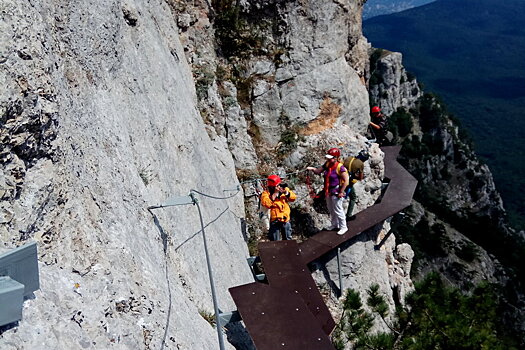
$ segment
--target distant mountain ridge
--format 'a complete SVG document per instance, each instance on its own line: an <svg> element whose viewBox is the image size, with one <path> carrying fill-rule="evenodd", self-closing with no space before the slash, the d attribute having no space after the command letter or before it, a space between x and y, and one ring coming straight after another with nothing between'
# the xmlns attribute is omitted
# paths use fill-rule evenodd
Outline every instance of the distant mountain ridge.
<svg viewBox="0 0 525 350"><path fill-rule="evenodd" d="M385 15L402 11L412 8L424 5L431 2L436 0L368 0L365 4L363 8L363 19L366 19L381 15Z"/></svg>
<svg viewBox="0 0 525 350"><path fill-rule="evenodd" d="M521 140L525 126L525 116L521 109L525 102L525 19L518 14L525 12L525 2L517 0L502 1L490 0L439 0L430 4L391 15L378 17L363 21L364 33L373 46L401 52L404 57L404 63L408 70L416 74L426 87L442 96L451 111L456 114L471 133L478 153L492 169L497 186L514 225L523 228L525 224L525 209L520 200L525 196L525 181L521 175L525 170L525 143Z"/></svg>

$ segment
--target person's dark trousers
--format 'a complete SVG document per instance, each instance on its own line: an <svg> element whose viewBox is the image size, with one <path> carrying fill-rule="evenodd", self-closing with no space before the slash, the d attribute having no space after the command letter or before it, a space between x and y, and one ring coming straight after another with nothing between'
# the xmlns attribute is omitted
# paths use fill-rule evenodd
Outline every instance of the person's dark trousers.
<svg viewBox="0 0 525 350"><path fill-rule="evenodd" d="M349 192L348 196L349 200L349 203L346 215L346 219L349 220L352 216L353 209L354 209L357 198L356 194L352 187Z"/></svg>
<svg viewBox="0 0 525 350"><path fill-rule="evenodd" d="M292 231L290 222L271 221L268 236L269 240L273 241L280 240L281 238L281 234L283 234L285 240L291 240L292 238Z"/></svg>

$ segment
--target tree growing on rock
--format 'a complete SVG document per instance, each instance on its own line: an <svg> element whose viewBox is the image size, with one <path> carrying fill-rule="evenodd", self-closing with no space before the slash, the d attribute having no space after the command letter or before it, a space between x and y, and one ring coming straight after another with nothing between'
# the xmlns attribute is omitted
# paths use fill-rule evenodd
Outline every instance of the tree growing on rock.
<svg viewBox="0 0 525 350"><path fill-rule="evenodd" d="M447 287L437 273L432 273L415 285L415 290L405 298L405 304L398 307L392 321L387 321L388 307L376 284L367 289L367 305L371 311L366 311L358 292L352 289L347 290L343 303L343 315L333 335L333 342L336 349L345 349L349 343L353 349L388 349L411 350L442 349L517 349L516 345L510 338L506 338L498 322L499 299L493 286L485 283L477 286L467 294L456 288ZM372 333L372 329L378 318L387 325L390 331Z"/></svg>

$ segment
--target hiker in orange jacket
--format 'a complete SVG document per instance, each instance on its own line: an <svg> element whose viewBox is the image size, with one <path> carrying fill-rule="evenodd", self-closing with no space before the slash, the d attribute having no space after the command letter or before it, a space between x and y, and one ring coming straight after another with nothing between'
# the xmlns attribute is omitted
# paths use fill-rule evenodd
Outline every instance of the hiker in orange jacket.
<svg viewBox="0 0 525 350"><path fill-rule="evenodd" d="M270 175L267 180L268 190L265 190L261 195L261 204L270 210L270 226L268 236L271 241L279 240L281 236L281 233L284 233L284 240L292 240L292 231L290 221L290 208L287 202L293 202L296 198L296 194L283 184L280 177L276 175Z"/></svg>

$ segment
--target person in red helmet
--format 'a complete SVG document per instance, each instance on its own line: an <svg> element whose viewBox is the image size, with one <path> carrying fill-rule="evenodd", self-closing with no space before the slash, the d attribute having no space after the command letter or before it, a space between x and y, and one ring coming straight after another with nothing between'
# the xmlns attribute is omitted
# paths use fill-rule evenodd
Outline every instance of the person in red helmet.
<svg viewBox="0 0 525 350"><path fill-rule="evenodd" d="M307 167L307 170L313 171L316 174L324 173L324 192L328 210L329 210L331 219L331 225L327 230L337 230L337 234L342 235L347 232L346 214L343 208L343 200L346 194L346 189L349 184L349 176L348 171L339 160L340 156L340 150L337 148L330 148L325 155L326 161L322 166L317 168L313 167Z"/></svg>
<svg viewBox="0 0 525 350"><path fill-rule="evenodd" d="M284 184L283 184L280 177L276 175L270 175L267 179L267 185L268 189L261 194L261 204L270 210L270 224L268 236L271 241L279 240L282 233L285 240L292 240L292 230L290 222L290 208L288 203L295 201L297 195Z"/></svg>
<svg viewBox="0 0 525 350"><path fill-rule="evenodd" d="M374 106L371 110L371 119L370 126L376 138L377 143L381 146L391 142L392 138L392 134L387 131L387 119L385 115L381 111L380 107Z"/></svg>

